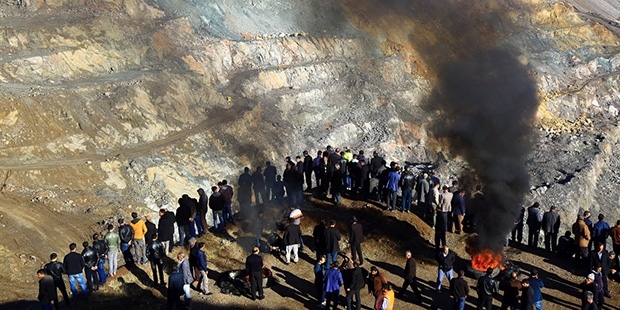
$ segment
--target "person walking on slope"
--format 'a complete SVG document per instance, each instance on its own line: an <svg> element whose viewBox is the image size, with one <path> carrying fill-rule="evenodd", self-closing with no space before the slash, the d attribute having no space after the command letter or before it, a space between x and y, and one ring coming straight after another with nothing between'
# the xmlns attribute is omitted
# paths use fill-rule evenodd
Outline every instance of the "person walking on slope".
<svg viewBox="0 0 620 310"><path fill-rule="evenodd" d="M362 265L363 263L363 257L361 248L361 244L364 240L363 227L358 221L357 217L353 216L352 220L351 231L349 241L351 252L351 259L355 262L359 256L359 264Z"/></svg>
<svg viewBox="0 0 620 310"><path fill-rule="evenodd" d="M404 281L401 289L399 293L399 298L403 298L406 292L408 287L410 286L415 295L416 298L415 302L421 304L422 300L422 296L420 290L418 286L416 273L417 269L416 266L416 262L412 255L411 251L406 251L405 254L406 262L404 270Z"/></svg>
<svg viewBox="0 0 620 310"><path fill-rule="evenodd" d="M436 292L439 293L441 292L443 278L446 277L450 280L452 279L453 267L456 257L455 253L451 250L450 250L448 246L444 246L439 252L436 257L436 260L438 264L438 274L436 288Z"/></svg>

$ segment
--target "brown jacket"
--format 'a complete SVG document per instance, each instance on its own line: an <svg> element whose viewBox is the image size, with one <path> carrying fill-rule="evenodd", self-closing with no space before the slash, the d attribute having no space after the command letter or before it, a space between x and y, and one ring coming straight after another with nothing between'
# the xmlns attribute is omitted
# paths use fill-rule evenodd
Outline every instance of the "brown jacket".
<svg viewBox="0 0 620 310"><path fill-rule="evenodd" d="M369 280L371 280L368 286L369 291L372 291L374 297L377 298L382 295L383 284L384 284L388 283L387 279L382 274L378 272L373 278L373 274L369 274Z"/></svg>
<svg viewBox="0 0 620 310"><path fill-rule="evenodd" d="M612 238L613 244L620 245L620 226L614 226L616 227L612 227L610 231L610 234Z"/></svg>
<svg viewBox="0 0 620 310"><path fill-rule="evenodd" d="M590 238L591 238L589 229L586 224L584 220L579 219L574 223L572 227L572 231L575 236L575 244L580 247L588 247L588 245Z"/></svg>

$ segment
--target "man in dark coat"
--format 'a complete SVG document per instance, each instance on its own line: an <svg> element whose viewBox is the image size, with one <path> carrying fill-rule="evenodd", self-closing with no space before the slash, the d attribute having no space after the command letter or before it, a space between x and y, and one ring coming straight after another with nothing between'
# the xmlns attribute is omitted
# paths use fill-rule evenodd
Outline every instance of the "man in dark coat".
<svg viewBox="0 0 620 310"><path fill-rule="evenodd" d="M176 220L174 213L162 207L159 211L160 218L158 224L158 232L157 230L158 239L164 246L164 247L167 252L171 252L172 248L174 231L174 224Z"/></svg>
<svg viewBox="0 0 620 310"><path fill-rule="evenodd" d="M311 156L309 155L308 151L304 150L303 153L303 171L305 176L306 188L305 192L310 192L312 188L312 179L311 177L313 169L313 160Z"/></svg>
<svg viewBox="0 0 620 310"><path fill-rule="evenodd" d="M206 215L208 211L207 206L208 208L208 197L203 188L198 188L197 192L199 196L197 207L197 216L196 214L197 219L195 219L197 226L200 221L200 225L198 233L198 237L201 237L204 233L208 231L208 228L206 219ZM147 239L148 243L151 239ZM148 222L147 227L148 229Z"/></svg>
<svg viewBox="0 0 620 310"><path fill-rule="evenodd" d="M370 168L366 163L365 159L360 159L359 162L360 165L358 179L357 184L359 191L360 197L363 201L364 200L368 199L370 188L369 176L370 174Z"/></svg>
<svg viewBox="0 0 620 310"><path fill-rule="evenodd" d="M55 287L53 278L49 275L47 275L44 269L39 269L37 272L37 276L39 280L39 290L38 299L41 305L41 310L52 310L52 300L57 309L58 307L58 301Z"/></svg>
<svg viewBox="0 0 620 310"><path fill-rule="evenodd" d="M361 308L360 290L364 287L365 283L365 279L361 269L358 262L354 260L353 264L354 268L351 272L351 276L347 278L350 280L344 283L346 294L347 310L351 310L353 309L358 310L362 309ZM355 297L355 308L352 307L352 301L354 295Z"/></svg>
<svg viewBox="0 0 620 310"><path fill-rule="evenodd" d="M176 309L180 310L186 308L180 298L182 296L185 294L184 287L185 283L184 282L184 277L182 272L174 272L170 274L168 281L167 298L167 303L166 310L172 310L176 305Z"/></svg>
<svg viewBox="0 0 620 310"><path fill-rule="evenodd" d="M190 237L190 218L192 218L192 208L193 202L191 198L187 194L183 194L181 198L179 198L178 202L179 206L176 212L176 221L178 229L179 237L179 245L184 247L187 243L187 241Z"/></svg>
<svg viewBox="0 0 620 310"><path fill-rule="evenodd" d="M416 274L417 270L416 266L416 262L412 255L411 251L405 251L406 264L404 270L404 275L403 273L404 281L401 289L399 292L399 298L404 297L408 287L411 286L412 290L415 294L417 303L422 303L422 298L421 293L417 283L417 278Z"/></svg>
<svg viewBox="0 0 620 310"><path fill-rule="evenodd" d="M340 250L339 241L341 240L341 236L339 232L335 226L337 221L331 219L329 226L326 230L326 262L329 267L333 262L337 262L337 255Z"/></svg>
<svg viewBox="0 0 620 310"><path fill-rule="evenodd" d="M107 277L104 267L108 251L108 247L105 241L100 239L99 234L95 233L93 236L93 246L99 255L99 259L97 267L97 271L99 278L99 285L105 284Z"/></svg>
<svg viewBox="0 0 620 310"><path fill-rule="evenodd" d="M450 288L451 294L454 299L454 305L453 310L464 310L465 306L465 302L467 297L469 293L469 287L468 283L464 280L465 274L463 270L458 270L458 276L453 278L450 282Z"/></svg>
<svg viewBox="0 0 620 310"><path fill-rule="evenodd" d="M63 264L57 261L57 253L50 253L50 262L45 265L44 268L45 272L53 278L54 284L56 289L60 290L63 297L64 302L69 306L71 306L71 301L68 296L65 284L62 275L66 273L65 269ZM58 310L58 305L56 305L56 309Z"/></svg>
<svg viewBox="0 0 620 310"><path fill-rule="evenodd" d="M557 247L558 233L561 223L560 216L557 212L555 206L552 206L549 211L545 212L542 219L542 228L545 234L545 250L553 252L557 252Z"/></svg>
<svg viewBox="0 0 620 310"><path fill-rule="evenodd" d="M349 240L349 244L351 249L351 260L356 261L359 255L359 264L362 265L363 263L363 257L361 249L361 244L364 240L363 229L362 225L359 223L357 217L353 216L352 220L351 231Z"/></svg>
<svg viewBox="0 0 620 310"><path fill-rule="evenodd" d="M88 292L97 291L100 282L97 270L99 261L99 254L95 248L90 246L88 242L84 241L82 245L84 249L81 254L84 260L84 270L86 277L87 285Z"/></svg>
<svg viewBox="0 0 620 310"><path fill-rule="evenodd" d="M321 256L326 255L326 223L324 219L321 219L320 223L315 226L313 230L313 236L316 249L317 261Z"/></svg>
<svg viewBox="0 0 620 310"><path fill-rule="evenodd" d="M157 226L153 223L151 214L147 214L145 217L145 225L147 229L147 230L144 236L145 241L147 245L151 243L152 241L153 235L157 234ZM194 221L198 221L197 217Z"/></svg>
<svg viewBox="0 0 620 310"><path fill-rule="evenodd" d="M238 201L241 208L249 207L251 205L252 195L252 177L249 172L250 172L249 167L245 167L243 172L238 179Z"/></svg>
<svg viewBox="0 0 620 310"><path fill-rule="evenodd" d="M378 154L377 150L373 151L373 157L370 161L370 165L371 175L373 177L378 177L380 168L384 166L385 162L384 158L378 155Z"/></svg>
<svg viewBox="0 0 620 310"><path fill-rule="evenodd" d="M497 292L495 280L492 278L493 268L488 268L485 275L478 279L477 288L478 298L477 305L477 309L482 309L483 307L487 310L492 310L493 308L492 303L493 299L493 295Z"/></svg>
<svg viewBox="0 0 620 310"><path fill-rule="evenodd" d="M164 245L158 240L158 235L154 234L151 238L151 240L147 247L147 256L150 263L153 276L153 280L155 285L165 285L163 273L163 260L166 255L166 249ZM158 275L161 282L158 284Z"/></svg>
<svg viewBox="0 0 620 310"><path fill-rule="evenodd" d="M610 292L608 286L608 276L610 272L610 261L609 252L605 248L605 244L598 242L595 245L595 249L591 251L589 255L590 261L590 267L593 271L596 266L602 266L602 272L603 290L605 297L611 297Z"/></svg>
<svg viewBox="0 0 620 310"><path fill-rule="evenodd" d="M258 290L259 295L258 298L260 300L264 299L264 296L262 282L262 275L264 266L262 257L259 255L260 251L258 247L253 247L252 254L247 257L245 263L246 272L247 272L250 278L251 288L251 299L256 301L256 291Z"/></svg>
<svg viewBox="0 0 620 310"><path fill-rule="evenodd" d="M436 260L438 264L438 274L436 288L436 290L439 294L441 291L441 285L445 276L450 280L452 279L453 265L456 259L455 253L451 250L450 250L448 246L444 246L438 253L436 257Z"/></svg>
<svg viewBox="0 0 620 310"><path fill-rule="evenodd" d="M126 224L122 218L118 219L119 226L118 231L119 236L121 240L121 252L122 252L126 268L131 267L135 265L135 264L131 250L131 246L133 242L134 232L130 225Z"/></svg>
<svg viewBox="0 0 620 310"><path fill-rule="evenodd" d="M527 209L528 215L526 224L528 225L528 246L534 247L538 246L539 237L542 221L542 214L540 210L540 206L538 202L536 202Z"/></svg>
<svg viewBox="0 0 620 310"><path fill-rule="evenodd" d="M256 167L256 171L251 175L252 177L253 190L254 190L255 203L256 205L260 204L261 200L263 204L267 201L265 197L265 180L263 175L263 171L261 166L257 166L259 167Z"/></svg>
<svg viewBox="0 0 620 310"><path fill-rule="evenodd" d="M300 227L301 226L290 223L286 226L283 238L286 248L286 264L290 263L291 250L294 256L293 258L293 262L296 263L299 261L298 250L301 243L302 235Z"/></svg>
<svg viewBox="0 0 620 310"><path fill-rule="evenodd" d="M265 186L266 190L265 192L266 196L265 196L267 200L269 200L273 199L273 194L272 190L274 185L276 181L277 172L277 168L276 167L272 165L270 161L266 161L265 166L266 164L263 174L265 182Z"/></svg>

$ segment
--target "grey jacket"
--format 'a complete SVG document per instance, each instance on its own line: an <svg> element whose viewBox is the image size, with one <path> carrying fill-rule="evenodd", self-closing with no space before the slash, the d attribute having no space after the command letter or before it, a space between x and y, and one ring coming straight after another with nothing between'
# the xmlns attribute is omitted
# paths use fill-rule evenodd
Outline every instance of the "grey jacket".
<svg viewBox="0 0 620 310"><path fill-rule="evenodd" d="M178 272L183 274L184 282L186 284L190 284L193 282L193 278L192 273L190 269L189 261L186 259L184 259L179 263L177 271Z"/></svg>

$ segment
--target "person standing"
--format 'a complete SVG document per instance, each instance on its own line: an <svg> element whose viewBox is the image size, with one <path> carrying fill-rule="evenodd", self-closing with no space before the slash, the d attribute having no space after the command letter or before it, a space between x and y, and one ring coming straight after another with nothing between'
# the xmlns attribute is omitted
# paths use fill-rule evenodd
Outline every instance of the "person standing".
<svg viewBox="0 0 620 310"><path fill-rule="evenodd" d="M343 181L343 174L340 168L341 168L340 163L334 163L334 170L330 174L330 193L334 200L334 205L340 206L342 201Z"/></svg>
<svg viewBox="0 0 620 310"><path fill-rule="evenodd" d="M166 255L167 250L163 243L158 240L158 235L154 234L151 241L148 246L148 259L150 263L151 269L153 276L153 281L155 285L165 285L163 273L163 266L164 268L163 260ZM162 282L158 282L158 274L159 276L159 280Z"/></svg>
<svg viewBox="0 0 620 310"><path fill-rule="evenodd" d="M190 286L193 281L193 278L189 262L186 258L185 253L181 252L177 254L177 258L179 262L177 266L177 271L183 275L183 291L185 295L185 303L187 304L191 303L191 296L190 292L191 290Z"/></svg>
<svg viewBox="0 0 620 310"><path fill-rule="evenodd" d="M538 247L539 237L542 221L542 213L540 210L540 203L536 202L527 209L528 215L527 219L528 231L528 246L533 247Z"/></svg>
<svg viewBox="0 0 620 310"><path fill-rule="evenodd" d="M95 248L91 247L87 241L82 244L84 249L81 254L84 260L85 265L84 269L86 276L87 288L89 293L98 290L99 282L100 282L97 271L99 259L99 254Z"/></svg>
<svg viewBox="0 0 620 310"><path fill-rule="evenodd" d="M205 250L205 243L200 241L197 245L197 249L196 253L197 263L196 270L197 268L199 276L198 281L198 285L197 287L203 295L209 295L213 294L209 291L208 282L208 277L207 260Z"/></svg>
<svg viewBox="0 0 620 310"><path fill-rule="evenodd" d="M63 262L63 266L68 276L70 287L72 294L73 299L77 298L78 293L77 292L76 281L80 286L81 290L84 297L88 297L88 293L86 285L84 279L83 275L83 271L85 264L84 260L82 256L76 252L77 246L74 242L69 245L70 252L64 257Z"/></svg>
<svg viewBox="0 0 620 310"><path fill-rule="evenodd" d="M174 224L176 220L174 213L162 207L159 211L160 218L158 222L158 231L157 229L158 240L163 244L167 254L172 251L174 231Z"/></svg>
<svg viewBox="0 0 620 310"><path fill-rule="evenodd" d="M299 260L298 252L302 237L300 226L293 224L290 218L289 221L290 223L286 226L283 238L286 248L286 264L290 264L291 254L291 250L294 256L292 261L296 264Z"/></svg>
<svg viewBox="0 0 620 310"><path fill-rule="evenodd" d="M339 294L341 287L344 284L341 272L338 268L338 262L332 262L331 267L326 273L324 278L324 282L326 302L326 308L329 309L331 305L333 305L332 309L335 310L338 308L338 304Z"/></svg>
<svg viewBox="0 0 620 310"><path fill-rule="evenodd" d="M375 304L375 309L378 310L392 310L394 307L395 302L394 293L389 283L385 283L387 284L383 284L383 285L380 297L377 300Z"/></svg>
<svg viewBox="0 0 620 310"><path fill-rule="evenodd" d="M262 166L258 166L253 174L251 175L252 179L253 188L254 192L255 202L256 205L259 205L261 200L263 204L264 203L268 200L265 199L265 180L263 175ZM260 196L260 201L259 199Z"/></svg>
<svg viewBox="0 0 620 310"><path fill-rule="evenodd" d="M375 304L377 299L381 296L383 285L388 283L388 282L384 275L380 273L377 267L371 266L369 275L367 280L368 290L369 294L372 294L375 298Z"/></svg>
<svg viewBox="0 0 620 310"><path fill-rule="evenodd" d="M266 198L269 201L273 199L273 190L272 190L276 181L277 172L277 168L276 167L272 165L270 161L266 161L265 166L263 173L265 184L266 192L265 190Z"/></svg>
<svg viewBox="0 0 620 310"><path fill-rule="evenodd" d="M326 230L326 250L327 252L326 257L326 261L327 265L331 266L332 262L336 262L338 253L340 250L339 241L341 240L341 236L338 230L335 226L337 221L331 219L329 226Z"/></svg>
<svg viewBox="0 0 620 310"><path fill-rule="evenodd" d="M441 215L445 224L445 231L451 230L452 214L452 207L451 202L454 194L450 192L448 186L443 186L442 191L439 197L439 209L438 211Z"/></svg>
<svg viewBox="0 0 620 310"><path fill-rule="evenodd" d="M63 280L62 275L66 273L63 264L57 261L57 253L50 253L50 262L45 265L43 269L45 270L46 274L51 276L53 280L55 288L54 293L56 297L57 295L55 291L57 288L62 293L63 299L67 306L71 306L71 301L68 296L65 284ZM56 310L60 309L58 303L55 303Z"/></svg>
<svg viewBox="0 0 620 310"><path fill-rule="evenodd" d="M41 310L53 310L52 301L55 306L58 310L58 302L54 280L50 275L48 275L44 269L39 269L37 272L37 277L39 280L39 291L37 299L38 299L41 305Z"/></svg>
<svg viewBox="0 0 620 310"><path fill-rule="evenodd" d="M592 236L592 238L595 245L598 242L605 244L606 244L610 231L610 227L608 223L604 220L605 218L603 214L599 214L598 217L598 221L597 223L593 225Z"/></svg>
<svg viewBox="0 0 620 310"><path fill-rule="evenodd" d="M477 286L478 299L477 304L477 309L481 310L483 307L487 310L492 310L493 308L492 304L493 300L493 294L497 293L496 281L492 278L493 268L487 268L486 274L478 279Z"/></svg>
<svg viewBox="0 0 620 310"><path fill-rule="evenodd" d="M454 277L450 282L450 290L451 294L454 299L454 303L453 310L465 310L465 302L467 297L469 293L469 287L468 283L464 279L465 274L463 270L458 270L458 276Z"/></svg>
<svg viewBox="0 0 620 310"><path fill-rule="evenodd" d="M312 186L312 180L313 164L313 160L311 156L309 154L307 150L304 150L303 153L303 171L305 176L306 188L305 192L311 192Z"/></svg>
<svg viewBox="0 0 620 310"><path fill-rule="evenodd" d="M514 227L511 231L511 240L520 244L522 243L523 235L524 218L526 210L524 206L521 206L519 213L519 215L514 223Z"/></svg>
<svg viewBox="0 0 620 310"><path fill-rule="evenodd" d="M558 234L561 223L560 215L558 214L555 206L552 206L549 211L545 212L542 218L542 228L544 232L545 236L544 243L545 241L545 250L553 252L557 252L557 246Z"/></svg>
<svg viewBox="0 0 620 310"><path fill-rule="evenodd" d="M118 219L119 227L118 232L121 242L120 247L125 263L125 267L127 268L131 267L135 265L134 259L131 252L131 246L133 242L134 232L132 228L124 222L123 218Z"/></svg>
<svg viewBox="0 0 620 310"><path fill-rule="evenodd" d="M529 285L532 289L532 294L533 292L532 298L533 304L536 310L542 310L542 303L543 297L541 289L544 288L544 284L542 280L539 279L538 269L533 269L531 273L531 275L529 279Z"/></svg>
<svg viewBox="0 0 620 310"><path fill-rule="evenodd" d="M247 257L245 263L246 272L248 273L250 278L251 292L251 300L256 300L257 296L255 295L258 289L258 299L260 300L264 299L264 295L263 291L262 280L263 268L264 266L262 257L259 255L260 251L258 247L252 247L252 254Z"/></svg>
<svg viewBox="0 0 620 310"><path fill-rule="evenodd" d="M148 230L145 223L142 219L138 218L138 214L135 212L131 212L132 220L129 224L133 230L134 233L133 242L134 258L136 262L143 265L147 263L146 252L146 248L145 235Z"/></svg>
<svg viewBox="0 0 620 310"><path fill-rule="evenodd" d="M361 248L361 244L364 240L363 227L358 221L357 217L353 216L352 220L351 231L349 240L349 244L351 249L351 259L355 262L359 256L359 264L362 265L363 263L363 256Z"/></svg>
<svg viewBox="0 0 620 310"><path fill-rule="evenodd" d="M225 231L226 221L224 213L224 209L226 208L226 202L218 187L216 186L211 187L212 193L209 199L209 208L211 208L213 217L213 225L215 232L219 232L221 233Z"/></svg>
<svg viewBox="0 0 620 310"><path fill-rule="evenodd" d="M228 184L227 180L222 180L222 184L220 188L220 192L225 202L224 211L224 224L229 223L235 224L236 222L234 217L234 213L232 207L232 200L234 195L234 191L232 186ZM248 202L249 207L250 202Z"/></svg>
<svg viewBox="0 0 620 310"><path fill-rule="evenodd" d="M179 237L179 244L181 247L185 246L187 241L190 237L190 227L189 229L191 214L191 208L190 204L192 203L191 198L187 194L183 194L181 198L178 199L178 203L179 205L176 211L176 220Z"/></svg>
<svg viewBox="0 0 620 310"><path fill-rule="evenodd" d="M195 221L198 229L198 237L200 237L208 231L208 228L206 219L206 215L208 211L208 197L203 188L198 188L197 192L199 196L197 207L197 213Z"/></svg>
<svg viewBox="0 0 620 310"><path fill-rule="evenodd" d="M436 288L436 292L439 293L441 292L443 277L447 277L449 281L452 279L453 269L453 265L456 259L455 253L451 250L450 250L448 246L444 246L439 252L436 257L436 260L438 264L438 274Z"/></svg>
<svg viewBox="0 0 620 310"><path fill-rule="evenodd" d="M466 206L464 197L466 193L465 190L460 190L454 194L453 192L453 197L451 203L452 210L453 216L453 227L452 231L457 234L461 234L463 227L462 223L466 213Z"/></svg>
<svg viewBox="0 0 620 310"><path fill-rule="evenodd" d="M610 292L608 286L608 276L611 272L610 267L610 256L609 252L605 248L605 244L598 242L595 245L595 249L591 251L589 255L590 259L589 267L594 270L596 266L600 266L602 270L601 275L602 275L603 289L604 295L607 297L611 297Z"/></svg>
<svg viewBox="0 0 620 310"><path fill-rule="evenodd" d="M422 298L420 290L418 286L417 277L416 272L417 274L416 262L412 255L411 251L407 250L405 253L406 262L403 276L404 280L403 284L399 293L399 297L403 298L407 291L407 288L410 286L416 297L416 301L414 302L421 304L422 302Z"/></svg>
<svg viewBox="0 0 620 310"><path fill-rule="evenodd" d="M108 251L108 246L104 240L99 240L99 234L95 233L93 236L93 247L97 252L99 254L99 258L97 267L97 271L99 279L99 285L105 284L107 278L104 266L106 259Z"/></svg>
<svg viewBox="0 0 620 310"><path fill-rule="evenodd" d="M325 306L324 302L325 298L323 291L324 277L326 273L327 269L325 262L326 259L324 255L321 255L318 259L314 267L314 272L315 278L314 282L317 294L316 297L320 305Z"/></svg>
<svg viewBox="0 0 620 310"><path fill-rule="evenodd" d="M358 261L354 261L353 264L354 267L351 273L350 279L348 283L345 283L347 310L360 310L361 306L360 291L364 287L365 283L364 277ZM355 296L355 307L352 307L352 300Z"/></svg>
<svg viewBox="0 0 620 310"><path fill-rule="evenodd" d="M617 225L610 229L610 233L612 240L612 246L613 252L618 253L616 254L620 255L620 221L619 219L616 223L616 224Z"/></svg>
<svg viewBox="0 0 620 310"><path fill-rule="evenodd" d="M390 168L388 175L387 182L385 187L387 194L387 210L392 212L396 210L396 206L398 189L400 181L400 167L396 166Z"/></svg>
<svg viewBox="0 0 620 310"><path fill-rule="evenodd" d="M182 296L185 294L184 287L184 278L183 273L179 272L174 272L170 274L168 281L168 287L166 296L167 300L166 310L172 310L175 305L177 310L184 309L188 306L190 301L186 301L185 307L180 298Z"/></svg>
<svg viewBox="0 0 620 310"><path fill-rule="evenodd" d="M252 197L252 177L250 174L250 167L245 167L243 173L239 176L238 181L238 201L241 208L243 209L251 205Z"/></svg>
<svg viewBox="0 0 620 310"><path fill-rule="evenodd" d="M111 276L115 276L116 274L118 263L118 253L120 249L121 244L121 240L119 234L114 231L114 227L111 223L107 226L108 232L104 238L104 240L108 248L107 256L108 258L108 274Z"/></svg>
<svg viewBox="0 0 620 310"><path fill-rule="evenodd" d="M430 185L427 179L429 174L424 173L419 176L417 182L415 190L416 190L416 195L418 203L416 204L421 211L423 216L422 217L423 221L428 219L428 206L427 202L428 194L430 191Z"/></svg>
<svg viewBox="0 0 620 310"><path fill-rule="evenodd" d="M500 283L501 288L504 292L502 300L501 310L505 310L509 308L512 310L517 309L519 301L519 293L522 288L521 282L517 278L518 275L516 271L512 271L509 278L503 283Z"/></svg>
<svg viewBox="0 0 620 310"><path fill-rule="evenodd" d="M325 219L321 219L319 223L314 227L313 231L314 245L315 243L316 253L317 258L318 260L321 256L325 256L327 252L326 247L326 231L327 227L326 226Z"/></svg>
<svg viewBox="0 0 620 310"><path fill-rule="evenodd" d="M406 164L404 171L401 176L399 183L401 190L402 194L401 203L401 211L409 213L412 203L413 193L413 189L415 185L415 177L411 170L411 166Z"/></svg>
<svg viewBox="0 0 620 310"><path fill-rule="evenodd" d="M588 262L588 257L589 253L588 249L588 245L591 238L590 231L586 224L582 215L579 215L576 222L572 226L572 231L575 236L575 243L579 250L576 256L578 260L579 259L582 266L586 266Z"/></svg>

